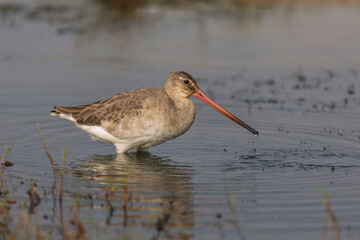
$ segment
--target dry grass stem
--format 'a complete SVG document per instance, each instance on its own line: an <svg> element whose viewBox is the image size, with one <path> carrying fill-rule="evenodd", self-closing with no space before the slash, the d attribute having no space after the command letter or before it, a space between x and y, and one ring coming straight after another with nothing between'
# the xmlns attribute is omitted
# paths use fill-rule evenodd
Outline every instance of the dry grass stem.
<svg viewBox="0 0 360 240"><path fill-rule="evenodd" d="M41 132L39 125L37 124L38 133L40 137L42 145L44 149L44 151L48 158L50 162L52 168L54 181L52 188L53 193L56 187L56 171L54 161L52 157L48 151L47 152L47 148L45 144L44 138Z"/></svg>

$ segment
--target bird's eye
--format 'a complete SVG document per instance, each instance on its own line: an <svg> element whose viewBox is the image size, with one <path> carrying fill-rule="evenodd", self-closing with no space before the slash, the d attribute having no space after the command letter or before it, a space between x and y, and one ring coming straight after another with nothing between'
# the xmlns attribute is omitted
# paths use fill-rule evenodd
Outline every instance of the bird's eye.
<svg viewBox="0 0 360 240"><path fill-rule="evenodd" d="M189 80L184 80L185 85L186 84L189 84Z"/></svg>

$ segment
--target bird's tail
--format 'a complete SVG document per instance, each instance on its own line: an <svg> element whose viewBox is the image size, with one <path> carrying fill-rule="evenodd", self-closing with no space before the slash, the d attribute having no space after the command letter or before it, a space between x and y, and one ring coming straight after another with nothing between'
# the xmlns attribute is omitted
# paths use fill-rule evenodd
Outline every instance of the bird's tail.
<svg viewBox="0 0 360 240"><path fill-rule="evenodd" d="M90 105L81 105L77 106L69 106L71 107L65 106L55 106L53 111L51 111L50 115L54 116L71 121L76 122L77 119L80 112L85 108L89 106Z"/></svg>

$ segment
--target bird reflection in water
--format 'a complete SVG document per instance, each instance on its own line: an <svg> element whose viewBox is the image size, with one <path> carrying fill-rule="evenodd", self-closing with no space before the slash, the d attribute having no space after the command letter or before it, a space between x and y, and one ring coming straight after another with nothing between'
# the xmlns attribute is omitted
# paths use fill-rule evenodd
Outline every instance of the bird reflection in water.
<svg viewBox="0 0 360 240"><path fill-rule="evenodd" d="M190 229L194 226L193 205L193 184L192 182L193 170L190 166L178 165L168 158L156 156L148 153L131 153L129 154L105 155L95 155L87 159L79 160L80 164L73 166L71 171L74 175L83 179L89 179L91 184L85 184L93 196L99 203L94 204L104 205L104 200L106 203L106 207L109 211L106 223L111 225L118 224L116 219L120 219L120 225L125 226L139 226L145 223L153 222L158 234L162 231L164 227L176 231L176 229ZM99 184L104 186L99 188ZM94 197L93 191L96 192Z"/></svg>

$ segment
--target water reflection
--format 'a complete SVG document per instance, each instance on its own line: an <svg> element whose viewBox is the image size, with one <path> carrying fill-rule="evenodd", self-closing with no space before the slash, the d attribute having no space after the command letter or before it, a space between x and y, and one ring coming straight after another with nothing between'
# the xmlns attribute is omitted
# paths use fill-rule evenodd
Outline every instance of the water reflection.
<svg viewBox="0 0 360 240"><path fill-rule="evenodd" d="M163 229L162 224L167 227L185 229L192 228L194 224L193 207L193 181L192 183L193 169L189 166L177 165L169 158L152 155L148 153L132 153L130 154L106 155L95 155L87 159L82 160L72 173L78 177L87 178L91 180L91 184L88 190L100 192L99 195L102 201L106 201L107 209L110 209L106 222L117 225L130 226L137 226L142 225L148 221L152 222L156 221L155 227L158 232Z"/></svg>

